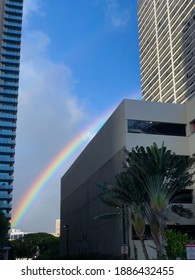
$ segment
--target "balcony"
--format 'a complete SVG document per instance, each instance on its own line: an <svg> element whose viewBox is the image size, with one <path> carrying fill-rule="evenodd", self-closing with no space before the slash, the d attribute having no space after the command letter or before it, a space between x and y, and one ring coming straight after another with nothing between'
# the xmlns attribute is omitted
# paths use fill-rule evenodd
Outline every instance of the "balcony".
<svg viewBox="0 0 195 280"><path fill-rule="evenodd" d="M18 91L16 90L12 90L4 88L0 88L0 94L2 94L11 95L18 96Z"/></svg>
<svg viewBox="0 0 195 280"><path fill-rule="evenodd" d="M8 156L4 156L0 155L0 163L14 163L14 158L12 158Z"/></svg>
<svg viewBox="0 0 195 280"><path fill-rule="evenodd" d="M8 41L19 42L21 41L21 37L15 37L17 36L13 37L15 36L11 37L13 36L4 35L3 38L4 41Z"/></svg>
<svg viewBox="0 0 195 280"><path fill-rule="evenodd" d="M6 121L1 121L0 123L0 127L3 128L14 128L15 130L16 126L16 123L14 122L15 123ZM1 152L1 147L0 150Z"/></svg>
<svg viewBox="0 0 195 280"><path fill-rule="evenodd" d="M0 145L6 145L4 146L9 145L10 145L14 146L15 144L15 140L14 140L7 138L0 138Z"/></svg>
<svg viewBox="0 0 195 280"><path fill-rule="evenodd" d="M3 30L4 34L9 34L7 35L12 34L21 35L21 29L17 29L19 30L15 29L5 28Z"/></svg>
<svg viewBox="0 0 195 280"><path fill-rule="evenodd" d="M1 164L0 167L0 171L3 172L13 173L14 171L14 167L9 165L5 165Z"/></svg>
<svg viewBox="0 0 195 280"><path fill-rule="evenodd" d="M6 5L15 6L23 7L23 3L22 2L12 1L8 1L7 0Z"/></svg>
<svg viewBox="0 0 195 280"><path fill-rule="evenodd" d="M6 19L10 19L20 21L22 22L22 16L23 15L19 16L12 15L5 13L4 18Z"/></svg>
<svg viewBox="0 0 195 280"><path fill-rule="evenodd" d="M16 114L2 113L0 113L0 118L4 120L12 120L16 121L17 119L17 118Z"/></svg>
<svg viewBox="0 0 195 280"><path fill-rule="evenodd" d="M1 58L3 59L1 60L3 63L14 64L18 64L19 66L20 62L21 61L14 59Z"/></svg>
<svg viewBox="0 0 195 280"><path fill-rule="evenodd" d="M13 56L18 58L19 56L20 58L20 52L16 52L12 51L3 50L2 55L7 56Z"/></svg>
<svg viewBox="0 0 195 280"><path fill-rule="evenodd" d="M15 82L11 82L0 80L0 86L9 87L13 87L18 88L19 84L18 86L18 82L14 83Z"/></svg>
<svg viewBox="0 0 195 280"><path fill-rule="evenodd" d="M0 73L0 78L3 79L7 79L5 78L9 79L13 79L17 81L18 83L19 79L19 75L18 74L14 75L16 74L8 74Z"/></svg>
<svg viewBox="0 0 195 280"><path fill-rule="evenodd" d="M3 70L7 70L17 72L19 73L19 67L7 66L2 65L0 68L0 70L5 71Z"/></svg>
<svg viewBox="0 0 195 280"><path fill-rule="evenodd" d="M8 87L9 89L9 87L18 89L18 83L6 82L0 81L0 86Z"/></svg>
<svg viewBox="0 0 195 280"><path fill-rule="evenodd" d="M4 214L7 219L10 220L11 218L11 213L6 213Z"/></svg>
<svg viewBox="0 0 195 280"><path fill-rule="evenodd" d="M18 81L16 82L7 81L3 80L0 80L0 85L14 87L18 87Z"/></svg>
<svg viewBox="0 0 195 280"><path fill-rule="evenodd" d="M5 12L17 14L17 16L22 15L22 11L23 13L22 9L17 9L6 6L5 11Z"/></svg>
<svg viewBox="0 0 195 280"><path fill-rule="evenodd" d="M9 191L9 192L13 191L13 185L11 185L4 183L1 182L0 185L0 191Z"/></svg>
<svg viewBox="0 0 195 280"><path fill-rule="evenodd" d="M18 99L16 98L10 98L2 96L0 96L0 102L5 103L12 103L16 105L17 105L18 101Z"/></svg>
<svg viewBox="0 0 195 280"><path fill-rule="evenodd" d="M13 176L8 174L0 174L0 180L10 182L14 181L13 180ZM0 194L0 197L3 197L4 198L2 194Z"/></svg>
<svg viewBox="0 0 195 280"><path fill-rule="evenodd" d="M17 131L7 130L0 129L0 137L5 136L15 137L16 136L16 132Z"/></svg>
<svg viewBox="0 0 195 280"><path fill-rule="evenodd" d="M10 27L8 26L13 27L17 27L21 28L22 27L22 23L8 21L4 21L4 26L6 27Z"/></svg>
<svg viewBox="0 0 195 280"><path fill-rule="evenodd" d="M11 201L13 197L12 194L0 194L0 198L10 201Z"/></svg>
<svg viewBox="0 0 195 280"><path fill-rule="evenodd" d="M5 105L0 104L0 110L3 111L8 111L15 112L16 114L17 110L17 106L13 105L14 106L9 105L11 106ZM1 111L0 115L1 117L1 113L2 113Z"/></svg>
<svg viewBox="0 0 195 280"><path fill-rule="evenodd" d="M2 105L0 103L0 110L5 111L17 112L17 107L16 106L12 106Z"/></svg>
<svg viewBox="0 0 195 280"><path fill-rule="evenodd" d="M7 204L3 203L0 202L0 209L12 209L12 205L11 204Z"/></svg>
<svg viewBox="0 0 195 280"><path fill-rule="evenodd" d="M2 46L4 47L2 48L6 48L9 49L7 48L11 49L15 49L20 50L20 44L11 44L4 42L3 42Z"/></svg>

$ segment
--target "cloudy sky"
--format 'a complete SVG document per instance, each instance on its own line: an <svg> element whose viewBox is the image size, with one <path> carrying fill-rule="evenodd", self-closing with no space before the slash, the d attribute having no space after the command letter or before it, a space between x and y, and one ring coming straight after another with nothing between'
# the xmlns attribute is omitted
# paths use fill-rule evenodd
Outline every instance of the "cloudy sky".
<svg viewBox="0 0 195 280"><path fill-rule="evenodd" d="M13 213L18 208L29 189L55 157L69 142L111 108L115 108L124 98L140 99L140 84L137 17L137 0L34 0L24 0L24 14L21 57L20 81L16 149L15 177L14 186ZM86 141L61 167L51 178L42 192L36 198L23 219L18 223L17 227L25 231L37 232L39 231L54 232L56 219L60 217L60 180L62 176L87 143Z"/></svg>

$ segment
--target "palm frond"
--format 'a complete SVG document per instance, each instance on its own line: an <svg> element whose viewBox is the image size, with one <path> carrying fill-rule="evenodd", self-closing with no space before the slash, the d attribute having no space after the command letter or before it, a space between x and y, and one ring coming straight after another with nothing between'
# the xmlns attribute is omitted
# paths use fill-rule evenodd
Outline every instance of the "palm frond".
<svg viewBox="0 0 195 280"><path fill-rule="evenodd" d="M179 204L175 205L177 204L173 204L171 207L173 213L174 213L182 217L184 217L188 219L193 218L194 216L193 212L188 208L186 208L181 204L177 205Z"/></svg>

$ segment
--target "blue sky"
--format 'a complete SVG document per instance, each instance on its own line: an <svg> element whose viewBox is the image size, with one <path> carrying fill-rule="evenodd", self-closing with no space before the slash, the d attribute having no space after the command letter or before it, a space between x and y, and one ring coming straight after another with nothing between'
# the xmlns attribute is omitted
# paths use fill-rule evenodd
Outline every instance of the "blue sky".
<svg viewBox="0 0 195 280"><path fill-rule="evenodd" d="M140 82L139 59L137 20L137 0L60 0L56 1L50 0L24 0L24 19L23 26L20 87L19 97L15 173L13 212L32 183L40 175L42 171L61 149L86 127L109 109L118 105L124 98L139 99L141 95ZM54 232L55 220L60 217L60 178L78 155L84 147L84 145L55 175L41 195L34 203L25 217L18 226L25 231L41 231Z"/></svg>

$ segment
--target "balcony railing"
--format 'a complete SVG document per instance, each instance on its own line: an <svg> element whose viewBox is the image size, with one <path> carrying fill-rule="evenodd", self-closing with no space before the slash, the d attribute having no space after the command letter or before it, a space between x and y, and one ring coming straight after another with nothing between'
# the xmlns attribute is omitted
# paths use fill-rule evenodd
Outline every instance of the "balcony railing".
<svg viewBox="0 0 195 280"><path fill-rule="evenodd" d="M4 28L3 32L6 34L16 34L21 35L21 30L17 30L8 28Z"/></svg>
<svg viewBox="0 0 195 280"><path fill-rule="evenodd" d="M6 88L0 88L0 94L4 94L17 96L18 95L18 91L14 89L15 90L11 90Z"/></svg>
<svg viewBox="0 0 195 280"><path fill-rule="evenodd" d="M5 55L17 57L17 58L20 57L20 51L13 51L7 50L3 50L2 55L4 55L5 57Z"/></svg>
<svg viewBox="0 0 195 280"><path fill-rule="evenodd" d="M17 90L13 90L5 88L1 88L0 90L0 94L6 94L12 96L13 95L14 96L18 96L18 91Z"/></svg>
<svg viewBox="0 0 195 280"><path fill-rule="evenodd" d="M16 42L20 42L21 41L21 37L13 37L15 36L11 37L13 36L4 35L3 38L3 40L13 41Z"/></svg>
<svg viewBox="0 0 195 280"><path fill-rule="evenodd" d="M7 5L16 6L23 7L23 3L15 1L7 1L6 3Z"/></svg>
<svg viewBox="0 0 195 280"><path fill-rule="evenodd" d="M16 121L17 120L17 116L15 114L1 113L0 114L0 118L6 120L12 120Z"/></svg>
<svg viewBox="0 0 195 280"><path fill-rule="evenodd" d="M22 21L22 16L15 16L8 14L5 13L4 18L7 19L19 20Z"/></svg>
<svg viewBox="0 0 195 280"><path fill-rule="evenodd" d="M17 111L17 107L15 106L14 106L0 105L0 110L11 111L17 112L15 111Z"/></svg>
<svg viewBox="0 0 195 280"><path fill-rule="evenodd" d="M0 78L4 78L13 79L17 81L17 83L19 79L19 75L7 74L0 73Z"/></svg>
<svg viewBox="0 0 195 280"><path fill-rule="evenodd" d="M9 220L11 219L11 213L5 213L5 217Z"/></svg>
<svg viewBox="0 0 195 280"><path fill-rule="evenodd" d="M0 174L0 180L7 181L13 181L13 176L8 174ZM2 193L1 195L0 193L0 197L3 197L4 198Z"/></svg>
<svg viewBox="0 0 195 280"><path fill-rule="evenodd" d="M2 60L0 60L4 63L16 64L20 64L20 61L15 59L12 59L2 58Z"/></svg>
<svg viewBox="0 0 195 280"><path fill-rule="evenodd" d="M16 128L16 123L9 122L3 121L0 122L0 127L3 128ZM0 146L0 150L1 152L1 148Z"/></svg>
<svg viewBox="0 0 195 280"><path fill-rule="evenodd" d="M12 158L8 156L4 156L0 155L0 162L4 163L2 162L10 163L14 163L14 158Z"/></svg>
<svg viewBox="0 0 195 280"><path fill-rule="evenodd" d="M1 164L0 167L0 171L3 172L1 171L6 172L13 173L14 171L14 167L13 166L5 165Z"/></svg>
<svg viewBox="0 0 195 280"><path fill-rule="evenodd" d="M0 81L0 86L1 86L7 87L18 88L18 83L8 82Z"/></svg>
<svg viewBox="0 0 195 280"><path fill-rule="evenodd" d="M10 204L5 204L0 202L0 209L12 209L12 205Z"/></svg>
<svg viewBox="0 0 195 280"><path fill-rule="evenodd" d="M5 96L1 97L0 95L0 102L11 103L17 104L18 103L18 99L17 98L13 98L3 97Z"/></svg>
<svg viewBox="0 0 195 280"><path fill-rule="evenodd" d="M8 184L2 183L1 181L0 186L0 190L2 191L6 190L7 191L12 191L13 190L13 186Z"/></svg>
<svg viewBox="0 0 195 280"><path fill-rule="evenodd" d="M20 51L20 47L21 49L20 44L16 44L15 42L12 44L4 42L3 42L2 46L4 47L2 48L10 49L14 49L15 51L15 49Z"/></svg>
<svg viewBox="0 0 195 280"><path fill-rule="evenodd" d="M6 12L14 13L15 14L22 15L22 11L23 13L22 9L18 9L12 8L7 6L5 9Z"/></svg>
<svg viewBox="0 0 195 280"><path fill-rule="evenodd" d="M15 145L15 140L14 140L7 138L0 138L0 144L3 145Z"/></svg>
<svg viewBox="0 0 195 280"><path fill-rule="evenodd" d="M4 21L4 26L9 26L13 27L11 26L16 27L20 27L21 28L22 27L22 23L8 21Z"/></svg>
<svg viewBox="0 0 195 280"><path fill-rule="evenodd" d="M0 68L0 70L7 70L17 72L19 73L19 67L7 66L2 65Z"/></svg>

